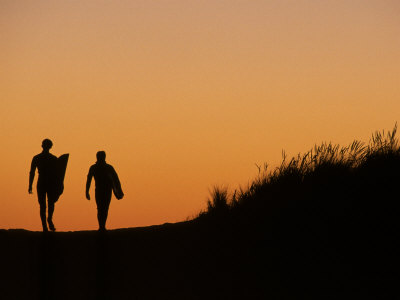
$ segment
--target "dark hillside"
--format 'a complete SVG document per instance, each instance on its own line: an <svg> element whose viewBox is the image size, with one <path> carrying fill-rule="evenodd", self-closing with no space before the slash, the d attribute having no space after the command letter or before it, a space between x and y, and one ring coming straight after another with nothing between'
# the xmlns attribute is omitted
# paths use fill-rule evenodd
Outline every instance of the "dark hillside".
<svg viewBox="0 0 400 300"><path fill-rule="evenodd" d="M307 153L282 162L281 166L270 172L265 168L247 189L242 189L229 195L226 189L215 189L207 210L198 217L205 220L225 220L244 228L256 227L263 235L272 237L271 244L277 247L279 255L279 280L282 294L290 298L300 296L342 296L351 294L355 296L373 295L377 296L390 295L396 286L399 279L399 265L396 259L400 249L398 245L400 225L400 197L399 193L400 179L400 148L396 137L397 125L392 132L375 133L367 146L357 140L347 147L329 144L317 146Z"/></svg>
<svg viewBox="0 0 400 300"><path fill-rule="evenodd" d="M313 148L310 152L282 162L281 166L271 171L264 169L248 188L229 193L224 189L215 188L207 208L193 221L142 228L111 230L104 234L96 232L70 232L45 234L20 230L0 230L1 286L2 299L255 299L336 298L374 296L378 297L391 295L399 280L399 265L396 259L400 249L398 244L400 225L399 213L400 152L395 129L387 134L375 133L368 146L356 141L348 147L326 144Z"/></svg>

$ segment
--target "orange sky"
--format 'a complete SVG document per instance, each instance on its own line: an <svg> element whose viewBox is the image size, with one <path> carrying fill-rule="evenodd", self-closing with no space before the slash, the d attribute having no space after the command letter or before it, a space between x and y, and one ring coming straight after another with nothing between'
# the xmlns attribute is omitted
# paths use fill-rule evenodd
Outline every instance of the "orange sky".
<svg viewBox="0 0 400 300"><path fill-rule="evenodd" d="M279 164L282 148L291 156L323 141L346 144L356 138L368 141L370 134L377 129L391 129L400 116L400 4L397 0L321 1L253 1L249 0L201 1L180 0L162 1L0 1L0 129L1 148L0 189L1 193L0 228L41 229L37 197L27 193L30 161L39 152L42 139L49 138L54 141L53 154L70 153L70 162L67 170L64 194L57 205L54 218L58 231L97 229L95 202L85 200L84 194L86 175L98 149L107 151L107 161L113 165L119 174L126 197L120 201L112 200L108 222L108 228L130 227L181 221L205 208L209 189L214 185L244 186L258 173L255 164Z"/></svg>

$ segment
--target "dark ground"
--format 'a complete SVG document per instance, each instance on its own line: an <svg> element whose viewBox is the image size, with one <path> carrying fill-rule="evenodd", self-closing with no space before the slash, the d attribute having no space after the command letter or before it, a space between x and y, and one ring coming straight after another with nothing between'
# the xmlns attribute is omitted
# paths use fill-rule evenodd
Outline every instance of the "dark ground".
<svg viewBox="0 0 400 300"><path fill-rule="evenodd" d="M234 222L219 222L208 219L140 228L111 230L104 234L92 231L44 233L21 230L0 230L1 279L0 283L1 299L206 299L341 299L346 297L363 298L393 299L399 282L398 253L398 241L392 237L399 235L390 229L383 229L376 224L375 229L354 225L338 226L339 230L329 230L320 226L308 227L302 216L287 215L287 210L277 229L277 220L266 218L261 223L254 220L246 224L238 219ZM284 224L285 220L291 220L289 228ZM298 226L294 226L295 221L300 219Z"/></svg>
<svg viewBox="0 0 400 300"><path fill-rule="evenodd" d="M395 128L385 139L378 133L373 136L373 143L366 147L356 142L343 150L324 144L316 150L282 165L268 176L257 179L235 198L236 192L228 200L226 193L216 190L208 204L208 209L192 221L148 227L111 230L104 234L93 231L44 233L21 230L0 230L0 299L12 300L17 299L86 299L308 299L399 299L400 266L399 262L400 202L399 196L400 176L400 150Z"/></svg>
<svg viewBox="0 0 400 300"><path fill-rule="evenodd" d="M233 299L260 299L267 295L279 295L281 289L277 267L278 257L276 248L268 242L266 236L237 231L227 230L217 224L211 227L192 221L151 227L111 230L104 234L92 231L44 233L21 230L0 230L1 256L1 299Z"/></svg>

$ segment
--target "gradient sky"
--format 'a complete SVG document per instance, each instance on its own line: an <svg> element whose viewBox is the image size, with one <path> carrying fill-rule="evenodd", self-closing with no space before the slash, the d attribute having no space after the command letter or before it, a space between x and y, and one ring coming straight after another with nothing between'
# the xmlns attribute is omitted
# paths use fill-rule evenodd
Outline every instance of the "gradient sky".
<svg viewBox="0 0 400 300"><path fill-rule="evenodd" d="M96 211L93 187L91 202L84 198L86 175L98 149L107 151L107 161L115 167L122 182L125 198L111 203L108 228L141 226L180 221L195 215L206 206L209 190L214 185L228 185L232 189L245 185L258 174L255 164L268 163L273 166L280 162L282 148L291 156L325 140L348 145L354 138L367 141L374 130L391 129L400 116L400 2L396 0L256 1L180 0L100 1L1 1L0 5L0 151L0 228L20 228L41 230L36 194L28 195L28 173L32 157L41 151L41 140L49 137L54 143L52 154L70 153L64 193L56 207L54 219L58 230L80 230L97 229Z"/></svg>

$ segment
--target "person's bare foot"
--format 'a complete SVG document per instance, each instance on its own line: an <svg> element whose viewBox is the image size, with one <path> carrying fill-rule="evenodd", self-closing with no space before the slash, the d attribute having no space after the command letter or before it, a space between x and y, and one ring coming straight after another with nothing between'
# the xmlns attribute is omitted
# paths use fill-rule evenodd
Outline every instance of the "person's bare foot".
<svg viewBox="0 0 400 300"><path fill-rule="evenodd" d="M49 229L52 231L56 231L56 229L52 221L53 220L48 220Z"/></svg>

